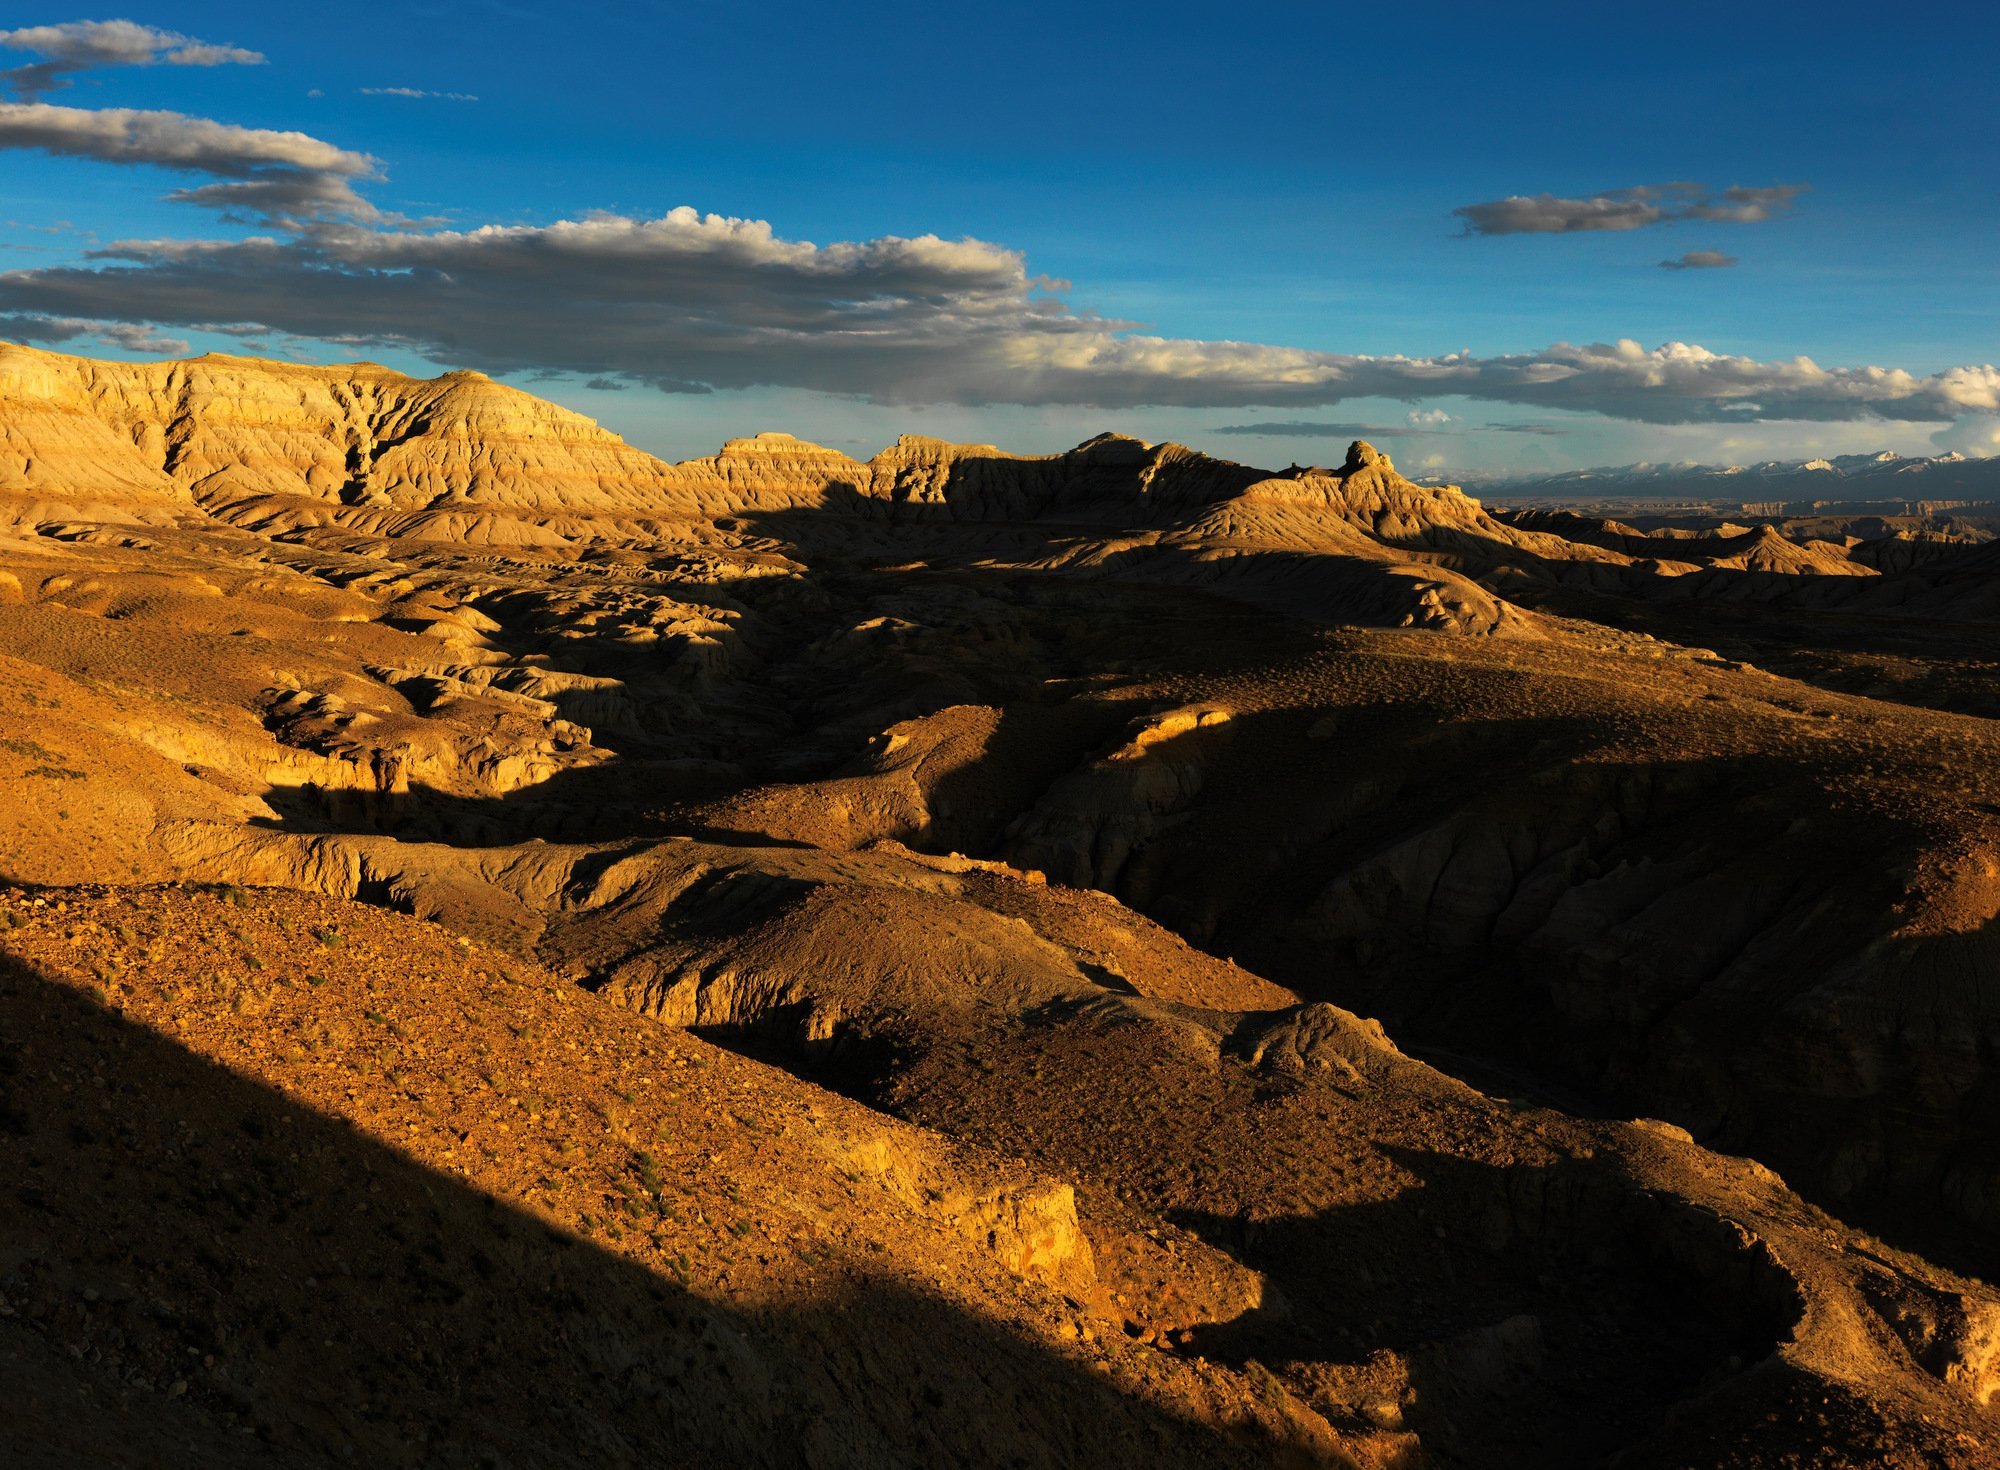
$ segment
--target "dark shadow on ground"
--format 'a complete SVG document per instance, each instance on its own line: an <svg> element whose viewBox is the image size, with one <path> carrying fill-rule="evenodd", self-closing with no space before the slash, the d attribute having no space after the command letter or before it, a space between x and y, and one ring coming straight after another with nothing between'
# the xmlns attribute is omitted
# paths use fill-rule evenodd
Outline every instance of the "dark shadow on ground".
<svg viewBox="0 0 2000 1470"><path fill-rule="evenodd" d="M1419 1181L1389 1201L1264 1220L1181 1211L1172 1218L1265 1276L1270 1291L1266 1308L1192 1331L1189 1349L1222 1361L1305 1371L1316 1361L1362 1368L1385 1348L1405 1361L1413 1395L1403 1412L1434 1464L1531 1470L1597 1465L1657 1431L1678 1408L1768 1358L1797 1324L1804 1305L1781 1270L1750 1260L1724 1223L1634 1188L1613 1169L1587 1163L1503 1168L1393 1145L1382 1152Z"/></svg>
<svg viewBox="0 0 2000 1470"><path fill-rule="evenodd" d="M305 1109L10 961L0 961L0 1348L9 1388L0 1398L0 1461L25 1466L203 1467L236 1464L530 1467L573 1465L1070 1465L1083 1453L1101 1464L1243 1464L1259 1451L1162 1414L990 1324L888 1281L828 1306L762 1313L720 1305L406 1158L346 1122Z"/></svg>

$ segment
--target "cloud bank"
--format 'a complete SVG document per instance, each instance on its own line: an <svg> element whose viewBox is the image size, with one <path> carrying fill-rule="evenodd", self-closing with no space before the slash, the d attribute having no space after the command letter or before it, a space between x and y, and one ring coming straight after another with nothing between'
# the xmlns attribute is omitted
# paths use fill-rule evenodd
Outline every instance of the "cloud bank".
<svg viewBox="0 0 2000 1470"><path fill-rule="evenodd" d="M1264 437L1354 439L1471 434L1497 432L1564 438L1570 431L1565 427L1541 423L1475 423L1448 430L1444 424L1460 422L1449 415L1432 410L1410 413L1404 424L1363 424L1293 420L1217 426L1207 429L1206 433Z"/></svg>
<svg viewBox="0 0 2000 1470"><path fill-rule="evenodd" d="M102 345L143 353L167 356L187 354L192 346L186 339L166 335L149 326L137 323L26 316L0 316L0 333L20 340L56 344L70 343L80 338L91 339Z"/></svg>
<svg viewBox="0 0 2000 1470"><path fill-rule="evenodd" d="M166 196L274 227L252 238L131 240L91 252L81 263L0 273L0 319L28 340L57 340L77 322L135 330L236 328L363 348L405 349L432 361L496 373L548 372L682 393L767 387L804 389L899 404L1322 408L1365 397L1413 402L1451 398L1589 413L1659 424L1880 419L1941 422L2000 410L2000 368L1973 365L1924 376L1884 367L1825 367L1803 357L1765 362L1680 342L1561 344L1502 355L1379 356L1157 336L1070 303L1066 284L1030 274L1022 253L980 239L890 236L822 245L780 237L768 222L676 209L652 219L605 213L546 225L445 229L380 212L355 187L382 175L376 159L301 133L245 128L173 112L0 103L0 147L169 170L207 180ZM1664 218L1757 219L1788 205L1797 188L1709 190L1677 183L1578 200L1512 200L1460 210L1475 233L1638 227ZM1435 431L1445 418L1432 408L1408 426Z"/></svg>
<svg viewBox="0 0 2000 1470"><path fill-rule="evenodd" d="M122 109L79 109L40 103L0 103L0 149L22 149L116 164L142 165L212 177L219 181L173 192L168 199L221 209L228 213L280 225L339 216L381 222L390 220L354 190L357 181L381 177L376 160L298 132L244 128L175 112Z"/></svg>
<svg viewBox="0 0 2000 1470"><path fill-rule="evenodd" d="M1129 407L1326 406L1358 398L1473 400L1588 412L1653 423L1742 422L1766 419L1943 421L2000 409L2000 369L1983 365L1923 376L1885 367L1826 367L1802 357L1765 362L1684 343L1558 343L1535 351L1500 355L1374 356L1150 335L1069 305L1029 273L1021 253L975 239L893 237L821 245L779 237L768 223L678 209L650 221L609 214L546 225L432 231L310 221L282 235L228 240L129 242L94 252L90 263L0 273L0 312L185 326L226 319L357 347L403 347L435 361L500 373L540 369L640 382L675 392L777 385L888 401Z"/></svg>
<svg viewBox="0 0 2000 1470"><path fill-rule="evenodd" d="M258 52L232 46L214 44L125 20L68 22L0 32L0 47L40 54L45 60L0 72L0 81L19 98L27 101L72 85L69 74L106 66L146 66L160 64L203 67L264 64L266 58Z"/></svg>
<svg viewBox="0 0 2000 1470"><path fill-rule="evenodd" d="M1549 194L1519 195L1455 208L1466 236L1622 231L1686 220L1749 223L1764 221L1789 210L1806 186L1733 187L1717 192L1701 184L1683 181L1621 189L1577 198Z"/></svg>

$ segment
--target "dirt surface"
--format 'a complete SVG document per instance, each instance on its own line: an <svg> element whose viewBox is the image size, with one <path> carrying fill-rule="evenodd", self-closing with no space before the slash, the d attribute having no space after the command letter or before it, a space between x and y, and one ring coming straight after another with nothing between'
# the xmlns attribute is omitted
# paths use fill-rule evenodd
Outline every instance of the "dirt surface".
<svg viewBox="0 0 2000 1470"><path fill-rule="evenodd" d="M1987 717L1993 616L1985 537L1940 525L1640 527L1573 516L1496 516L1358 444L1342 467L1271 474L1113 435L1047 458L908 438L867 463L772 435L675 467L477 374L436 380L225 359L133 369L0 348L15 460L0 460L0 1278L0 1452L23 1464L1236 1464L1478 1467L1992 1465L2000 1366L1996 1043L2000 1043L2000 748Z"/></svg>

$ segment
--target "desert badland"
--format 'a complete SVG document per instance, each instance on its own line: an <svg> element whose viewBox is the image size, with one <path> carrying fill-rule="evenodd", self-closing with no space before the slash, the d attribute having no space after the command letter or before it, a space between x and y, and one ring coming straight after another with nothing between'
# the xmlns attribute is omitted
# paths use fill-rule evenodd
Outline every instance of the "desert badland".
<svg viewBox="0 0 2000 1470"><path fill-rule="evenodd" d="M2000 1255L2000 946L1999 523L1971 512L1632 523L1566 511L1494 511L1357 441L1336 464L1271 472L1110 433L1051 457L907 436L865 462L777 433L668 465L571 412L485 377L218 357L121 364L0 346L0 1318L0 1442L19 1464L1966 1466L1995 1464Z"/></svg>

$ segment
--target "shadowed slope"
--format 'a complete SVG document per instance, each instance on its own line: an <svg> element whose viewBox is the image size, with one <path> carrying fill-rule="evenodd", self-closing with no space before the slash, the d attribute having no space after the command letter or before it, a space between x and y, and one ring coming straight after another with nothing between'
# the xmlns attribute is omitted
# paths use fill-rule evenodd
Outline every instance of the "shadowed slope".
<svg viewBox="0 0 2000 1470"><path fill-rule="evenodd" d="M1220 1368L1203 1374L1123 1345L1077 1341L1078 1306L1008 1264L1089 1294L1088 1246L1064 1241L1056 1205L1036 1235L987 1239L1037 1189L982 1159L570 991L514 960L457 946L428 926L309 898L170 891L121 897L57 893L6 899L3 946L48 968L0 959L0 1145L11 1193L0 1261L8 1350L71 1400L7 1395L0 1440L19 1463L724 1464L1070 1464L1080 1444L1110 1463L1224 1464L1294 1434ZM82 964L61 958L68 935L89 936Z"/></svg>

